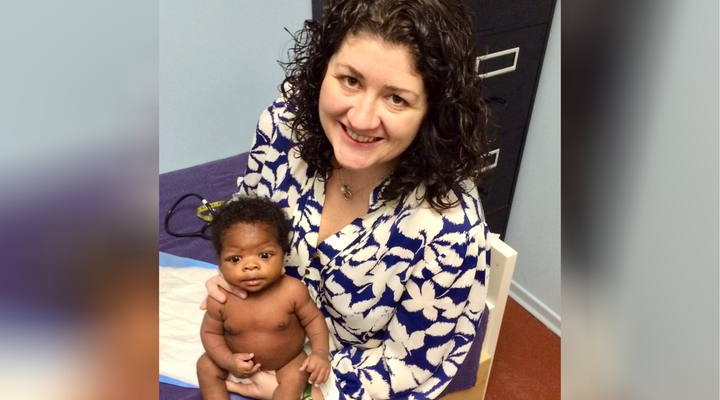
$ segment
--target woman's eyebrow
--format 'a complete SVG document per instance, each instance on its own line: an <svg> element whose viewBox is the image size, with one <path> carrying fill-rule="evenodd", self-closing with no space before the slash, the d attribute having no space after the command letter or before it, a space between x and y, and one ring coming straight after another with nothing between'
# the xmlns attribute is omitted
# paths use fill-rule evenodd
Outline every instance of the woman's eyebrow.
<svg viewBox="0 0 720 400"><path fill-rule="evenodd" d="M417 97L420 97L414 91L407 89L400 88L395 86L386 85L384 88L389 91L403 94L410 95Z"/></svg>
<svg viewBox="0 0 720 400"><path fill-rule="evenodd" d="M365 79L364 75L359 71L349 64L340 63L336 66L343 67L349 70L351 74L360 79Z"/></svg>
<svg viewBox="0 0 720 400"><path fill-rule="evenodd" d="M417 93L411 90L402 88L396 86L390 85L384 85L383 88L388 91L409 95L416 97L421 97ZM352 75L361 80L365 80L365 76L359 71L355 68L350 65L342 63L338 63L337 66L345 68L349 70Z"/></svg>

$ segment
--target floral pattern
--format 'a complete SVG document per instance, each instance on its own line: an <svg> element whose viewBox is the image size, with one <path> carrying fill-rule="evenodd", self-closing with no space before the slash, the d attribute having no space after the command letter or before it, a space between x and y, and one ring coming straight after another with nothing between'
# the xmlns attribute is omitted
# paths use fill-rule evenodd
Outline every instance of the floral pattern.
<svg viewBox="0 0 720 400"><path fill-rule="evenodd" d="M303 281L325 316L330 330L333 374L331 378L339 398L362 399L432 399L437 397L447 385L470 348L485 304L485 275L490 253L486 241L488 231L477 196L462 196L458 206L438 213L411 194L402 202L389 202L378 199L385 182L371 193L369 212L318 245L317 238L325 192L325 182L317 177L299 157L294 147L291 130L286 123L291 116L283 99L279 99L261 114L246 173L237 193L266 196L280 204L290 219L292 233L291 250L286 259L286 273Z"/></svg>

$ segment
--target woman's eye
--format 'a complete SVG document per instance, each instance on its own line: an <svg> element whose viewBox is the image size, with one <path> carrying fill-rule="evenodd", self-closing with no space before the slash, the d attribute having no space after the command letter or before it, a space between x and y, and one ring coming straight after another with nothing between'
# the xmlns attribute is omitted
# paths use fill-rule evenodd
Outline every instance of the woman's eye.
<svg viewBox="0 0 720 400"><path fill-rule="evenodd" d="M260 253L259 257L262 259L269 259L271 255L270 253L264 252L265 253Z"/></svg>
<svg viewBox="0 0 720 400"><path fill-rule="evenodd" d="M393 95L390 97L390 101L393 105L398 106L402 106L406 104L406 101L401 97L397 95Z"/></svg>
<svg viewBox="0 0 720 400"><path fill-rule="evenodd" d="M349 76L343 77L343 79L346 86L350 87L354 87L358 85L360 83L359 82L356 78Z"/></svg>
<svg viewBox="0 0 720 400"><path fill-rule="evenodd" d="M234 256L230 258L230 261L234 263L240 262L243 259L239 256Z"/></svg>

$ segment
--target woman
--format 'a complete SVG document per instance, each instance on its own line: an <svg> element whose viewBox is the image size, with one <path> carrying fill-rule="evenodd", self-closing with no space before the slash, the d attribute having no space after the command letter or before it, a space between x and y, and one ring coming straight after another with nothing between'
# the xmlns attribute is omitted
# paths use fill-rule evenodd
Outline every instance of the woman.
<svg viewBox="0 0 720 400"><path fill-rule="evenodd" d="M281 96L261 116L240 194L255 194L273 199L291 216L292 248L286 260L287 273L302 280L324 314L330 331L332 375L321 388L324 399L436 398L447 385L470 348L485 302L485 270L489 253L485 241L487 230L476 188L487 149L484 131L486 113L480 99L480 82L475 70L474 44L469 13L458 0L330 0L320 21L308 21L296 38L293 58L287 65ZM228 385L230 390L252 397L269 399L276 381L265 373L252 376L257 385ZM226 299L217 286L230 287L219 276L207 282L209 294L221 302Z"/></svg>

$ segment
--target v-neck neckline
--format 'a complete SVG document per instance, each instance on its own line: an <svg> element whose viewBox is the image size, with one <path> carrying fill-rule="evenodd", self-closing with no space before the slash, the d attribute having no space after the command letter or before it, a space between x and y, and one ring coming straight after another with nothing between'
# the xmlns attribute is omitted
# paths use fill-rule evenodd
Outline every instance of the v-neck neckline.
<svg viewBox="0 0 720 400"><path fill-rule="evenodd" d="M315 247L323 253L327 255L329 250L333 249L335 253L340 251L350 245L353 241L353 234L361 230L363 220L369 213L356 218L336 232L330 235L321 242L316 242ZM325 203L327 191L328 180L322 180L316 176L314 180L312 192L319 207L319 214L317 224L311 224L313 232L316 236L316 239L319 238L319 232L322 219L322 215L325 208Z"/></svg>

